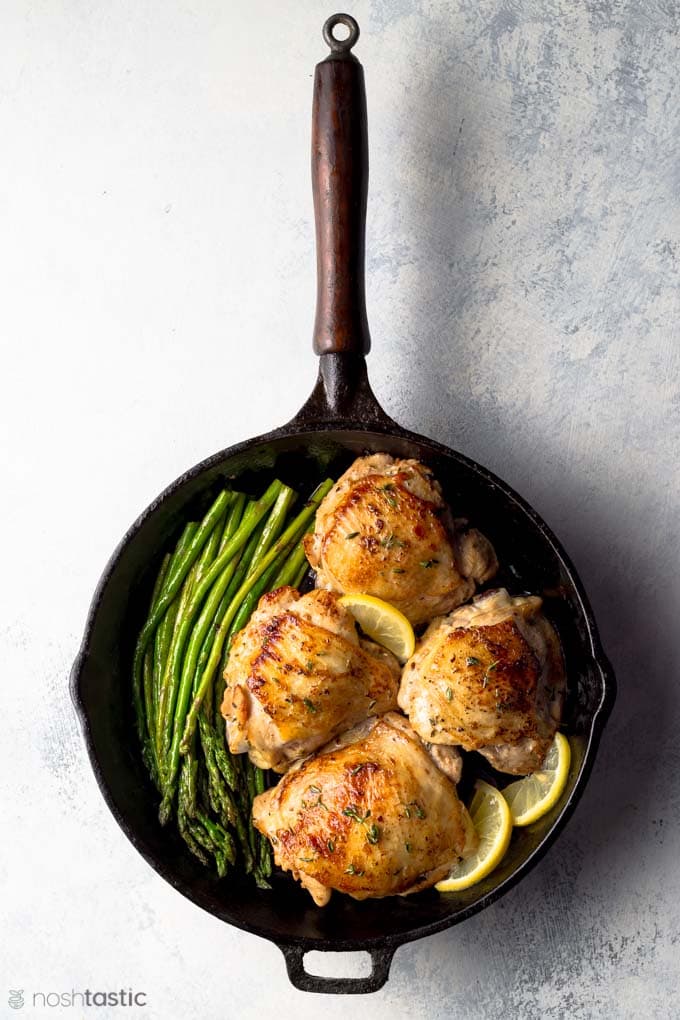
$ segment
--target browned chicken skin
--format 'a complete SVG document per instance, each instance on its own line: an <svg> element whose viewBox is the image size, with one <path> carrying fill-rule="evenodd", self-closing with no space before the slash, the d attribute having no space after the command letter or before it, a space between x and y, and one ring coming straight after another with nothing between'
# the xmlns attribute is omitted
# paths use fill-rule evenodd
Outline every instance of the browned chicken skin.
<svg viewBox="0 0 680 1020"><path fill-rule="evenodd" d="M451 610L471 597L477 584L487 580L496 572L497 562L492 546L478 531L451 523L439 486L428 469L415 460L397 460L386 454L376 454L356 460L341 477L322 502L316 516L315 532L305 538L305 549L311 565L317 572L317 587L345 593L368 593L393 604L416 625Z"/></svg>
<svg viewBox="0 0 680 1020"><path fill-rule="evenodd" d="M558 637L541 612L541 599L534 596L510 597L503 588L478 597L471 605L461 607L445 618L433 621L403 672L398 702L421 738L434 744L455 745L482 753L499 771L523 775L539 770L560 722L565 681L564 665Z"/></svg>
<svg viewBox="0 0 680 1020"><path fill-rule="evenodd" d="M286 587L263 596L246 627L235 637L224 676L227 685L221 711L226 720L229 747L233 754L247 751L254 764L282 772L295 760L304 757L336 735L368 717L395 708L400 666L390 652L368 641L360 641L352 615L338 603L338 596L332 592L316 590L301 597L294 588Z"/></svg>
<svg viewBox="0 0 680 1020"><path fill-rule="evenodd" d="M256 797L253 806L253 824L272 841L276 863L299 880L320 906L327 904L333 888L358 899L410 893L429 887L447 875L455 864L476 849L478 841L473 824L453 785L436 765L406 719L394 712L377 719L369 719L321 750L317 755L290 769L277 786Z"/></svg>

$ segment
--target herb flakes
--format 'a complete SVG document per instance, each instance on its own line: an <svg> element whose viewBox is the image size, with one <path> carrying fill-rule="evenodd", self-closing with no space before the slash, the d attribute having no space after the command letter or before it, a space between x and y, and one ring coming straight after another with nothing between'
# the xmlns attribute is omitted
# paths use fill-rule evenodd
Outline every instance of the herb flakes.
<svg viewBox="0 0 680 1020"><path fill-rule="evenodd" d="M345 875L346 874L359 877L364 875L364 872L362 870L358 870L352 862L348 867L345 871Z"/></svg>
<svg viewBox="0 0 680 1020"><path fill-rule="evenodd" d="M389 550L394 547L401 548L406 548L406 543L395 536L394 533L391 533L380 541L381 546Z"/></svg>
<svg viewBox="0 0 680 1020"><path fill-rule="evenodd" d="M381 833L380 828L373 822L367 826L367 822L371 815L370 808L362 817L356 805L349 805L341 811L345 816L349 817L366 828L366 836L367 842L373 845L378 844Z"/></svg>
<svg viewBox="0 0 680 1020"><path fill-rule="evenodd" d="M369 843L373 845L378 844L380 837L380 829L374 822L368 829L366 833L366 838Z"/></svg>

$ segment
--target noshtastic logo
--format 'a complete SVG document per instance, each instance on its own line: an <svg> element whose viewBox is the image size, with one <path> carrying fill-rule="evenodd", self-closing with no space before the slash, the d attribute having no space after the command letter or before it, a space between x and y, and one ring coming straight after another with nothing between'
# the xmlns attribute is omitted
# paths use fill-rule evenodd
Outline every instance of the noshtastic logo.
<svg viewBox="0 0 680 1020"><path fill-rule="evenodd" d="M124 989L100 991L93 991L89 988L82 991L73 990L65 992L51 991L35 991L31 993L31 1000L33 1008L64 1008L81 1007L90 1008L143 1007L147 1005L147 997L145 992L138 992L131 989ZM24 990L16 991L10 991L8 1001L11 1008L20 1010L24 1005Z"/></svg>

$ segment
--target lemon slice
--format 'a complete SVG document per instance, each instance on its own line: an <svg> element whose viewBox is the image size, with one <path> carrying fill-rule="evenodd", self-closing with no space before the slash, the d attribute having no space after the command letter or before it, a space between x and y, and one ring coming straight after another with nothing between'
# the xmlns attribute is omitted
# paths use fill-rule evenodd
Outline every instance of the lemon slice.
<svg viewBox="0 0 680 1020"><path fill-rule="evenodd" d="M508 806L502 793L482 780L475 782L475 791L469 811L479 839L479 847L475 854L460 862L447 878L437 883L435 887L440 892L460 891L469 888L491 873L501 861L507 851L512 831L512 817Z"/></svg>
<svg viewBox="0 0 680 1020"><path fill-rule="evenodd" d="M390 650L402 663L413 655L415 647L415 637L413 629L409 621L400 611L390 604L374 596L363 594L346 594L339 599L339 603L349 610L368 637Z"/></svg>
<svg viewBox="0 0 680 1020"><path fill-rule="evenodd" d="M557 802L564 791L567 782L571 758L571 750L568 740L564 734L557 732L540 771L512 783L504 789L503 793L511 811L514 825L525 826L534 822L547 813Z"/></svg>

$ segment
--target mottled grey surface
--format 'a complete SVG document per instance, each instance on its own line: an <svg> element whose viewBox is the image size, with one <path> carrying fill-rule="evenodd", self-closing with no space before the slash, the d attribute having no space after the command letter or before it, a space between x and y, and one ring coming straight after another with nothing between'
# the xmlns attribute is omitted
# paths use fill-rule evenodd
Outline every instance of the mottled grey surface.
<svg viewBox="0 0 680 1020"><path fill-rule="evenodd" d="M148 1010L97 1010L99 1016L234 1018L344 1016L357 1009L379 1018L676 1017L680 968L678 592L678 333L680 4L667 0L507 0L363 0L352 8L364 32L358 48L368 79L372 169L369 220L369 310L375 344L369 365L377 392L392 416L481 460L524 494L561 536L586 583L620 682L620 697L589 788L568 829L541 865L502 901L455 930L398 950L387 989L362 1002L306 996L289 988L278 949L229 929L176 895L138 857L106 810L88 769L65 687L91 593L110 551L133 518L170 479L211 451L287 419L302 401L312 382L313 247L308 162L311 71L323 52L318 30L330 8L308 0L281 6L264 0L238 5L210 0L4 2L0 11L1 261L3 552L1 627L5 729L2 792L0 1015L10 1014L5 989L54 990L132 986L148 993ZM76 1016L78 1010L27 1010L23 1014Z"/></svg>

